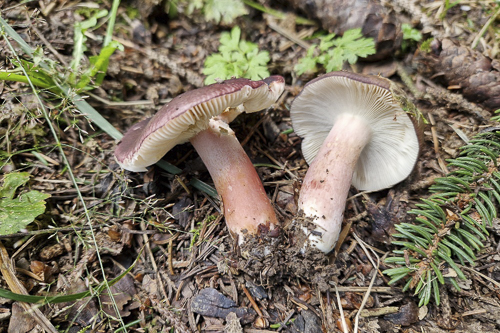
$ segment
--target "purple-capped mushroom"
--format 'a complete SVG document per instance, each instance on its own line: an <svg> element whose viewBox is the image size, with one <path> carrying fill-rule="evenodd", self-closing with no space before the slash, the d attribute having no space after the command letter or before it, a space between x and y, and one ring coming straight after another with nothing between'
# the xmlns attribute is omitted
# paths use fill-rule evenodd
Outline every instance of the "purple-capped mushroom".
<svg viewBox="0 0 500 333"><path fill-rule="evenodd" d="M146 167L156 163L175 145L190 141L204 162L222 199L227 226L234 237L239 238L240 244L244 233L257 234L260 224L272 230L278 225L276 215L256 170L228 124L242 112L254 112L270 107L282 93L284 88L284 79L280 76L272 76L259 81L253 81L246 79L231 79L187 92L176 97L168 104L162 107L155 115L132 126L124 136L115 151L116 160L124 169L132 171L146 171Z"/></svg>
<svg viewBox="0 0 500 333"><path fill-rule="evenodd" d="M351 184L359 190L375 191L390 187L403 180L411 173L417 160L420 144L418 124L421 118L417 109L391 81L381 77L364 75L347 72L331 72L308 82L292 104L290 112L294 130L302 139L302 152L309 166L300 191L298 207L316 226L316 230L309 235L308 243L326 253L333 249L339 237L347 196Z"/></svg>

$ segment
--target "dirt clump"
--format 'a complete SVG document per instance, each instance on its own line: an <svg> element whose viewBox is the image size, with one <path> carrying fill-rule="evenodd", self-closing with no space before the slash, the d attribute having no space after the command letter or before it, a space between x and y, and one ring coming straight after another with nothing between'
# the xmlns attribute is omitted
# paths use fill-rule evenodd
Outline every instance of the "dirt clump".
<svg viewBox="0 0 500 333"><path fill-rule="evenodd" d="M257 282L264 285L277 285L289 280L298 279L305 282L316 284L320 290L325 291L329 289L329 281L335 280L339 273L335 265L330 263L330 257L312 246L303 247L309 232L315 229L314 224L308 219L299 214L295 221L290 223L277 234L261 233L256 236L247 236L243 245L233 251L234 259L237 263L237 268L252 277Z"/></svg>

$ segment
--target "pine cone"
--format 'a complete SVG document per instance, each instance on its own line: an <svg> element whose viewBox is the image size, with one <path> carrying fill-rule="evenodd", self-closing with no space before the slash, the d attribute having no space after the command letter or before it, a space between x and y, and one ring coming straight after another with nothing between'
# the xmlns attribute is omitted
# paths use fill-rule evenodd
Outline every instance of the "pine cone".
<svg viewBox="0 0 500 333"><path fill-rule="evenodd" d="M375 61L387 58L400 48L402 38L401 25L393 11L386 8L376 1L368 0L291 0L292 5L306 13L311 19L318 19L321 23L323 28L338 35L342 35L346 31L355 28L361 28L364 36L373 38L376 44L376 54L369 56L367 60Z"/></svg>
<svg viewBox="0 0 500 333"><path fill-rule="evenodd" d="M492 60L483 55L479 52L461 44L457 41L449 39L435 39L431 45L432 53L420 53L420 59L427 64L433 73L442 73L446 84L450 86L459 86L460 90L464 97L473 102L480 104L486 109L492 111L500 109L500 62L497 60Z"/></svg>

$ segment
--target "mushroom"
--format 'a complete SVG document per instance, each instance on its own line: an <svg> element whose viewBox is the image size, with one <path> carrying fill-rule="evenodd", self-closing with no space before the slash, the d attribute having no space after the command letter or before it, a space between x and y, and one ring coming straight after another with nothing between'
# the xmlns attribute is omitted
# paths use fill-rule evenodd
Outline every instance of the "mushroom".
<svg viewBox="0 0 500 333"><path fill-rule="evenodd" d="M284 88L284 79L280 76L272 76L259 81L253 81L246 79L231 79L187 92L176 97L167 105L163 106L155 115L132 126L115 149L115 158L124 169L132 171L146 171L146 167L157 162L175 145L190 141L204 162L222 199L226 223L233 237L239 238L240 245L245 233L256 234L262 224L272 231L277 225L276 215L255 168L228 124L233 119L242 112L254 112L270 107L282 93Z"/></svg>
<svg viewBox="0 0 500 333"><path fill-rule="evenodd" d="M351 184L359 190L375 191L390 187L405 179L413 169L419 153L419 123L421 118L418 111L413 104L404 98L404 94L389 80L381 77L364 75L347 72L331 72L308 82L293 102L290 110L294 131L303 138L302 152L309 166L299 194L298 209L315 224L315 229L308 237L309 244L326 253L333 249L339 237L348 192Z"/></svg>

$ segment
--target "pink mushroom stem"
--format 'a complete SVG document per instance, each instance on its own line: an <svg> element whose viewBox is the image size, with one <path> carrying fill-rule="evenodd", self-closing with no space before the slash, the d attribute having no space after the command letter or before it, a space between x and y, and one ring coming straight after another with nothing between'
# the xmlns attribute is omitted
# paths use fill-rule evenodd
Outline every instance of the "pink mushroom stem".
<svg viewBox="0 0 500 333"><path fill-rule="evenodd" d="M355 166L362 151L371 139L371 130L367 123L359 117L350 115L341 115L333 127L310 166L305 176L299 197L299 207L307 217L313 218L313 223L317 225L316 231L310 234L309 239L311 245L326 253L330 252L334 248L340 233L348 192L350 187Z"/></svg>
<svg viewBox="0 0 500 333"><path fill-rule="evenodd" d="M277 224L276 215L255 168L233 132L225 122L219 118L212 118L207 129L199 133L189 140L202 159L210 174L217 190L222 198L226 223L233 236L238 237L241 244L246 229L247 234L257 234L259 225L267 226L271 231Z"/></svg>

